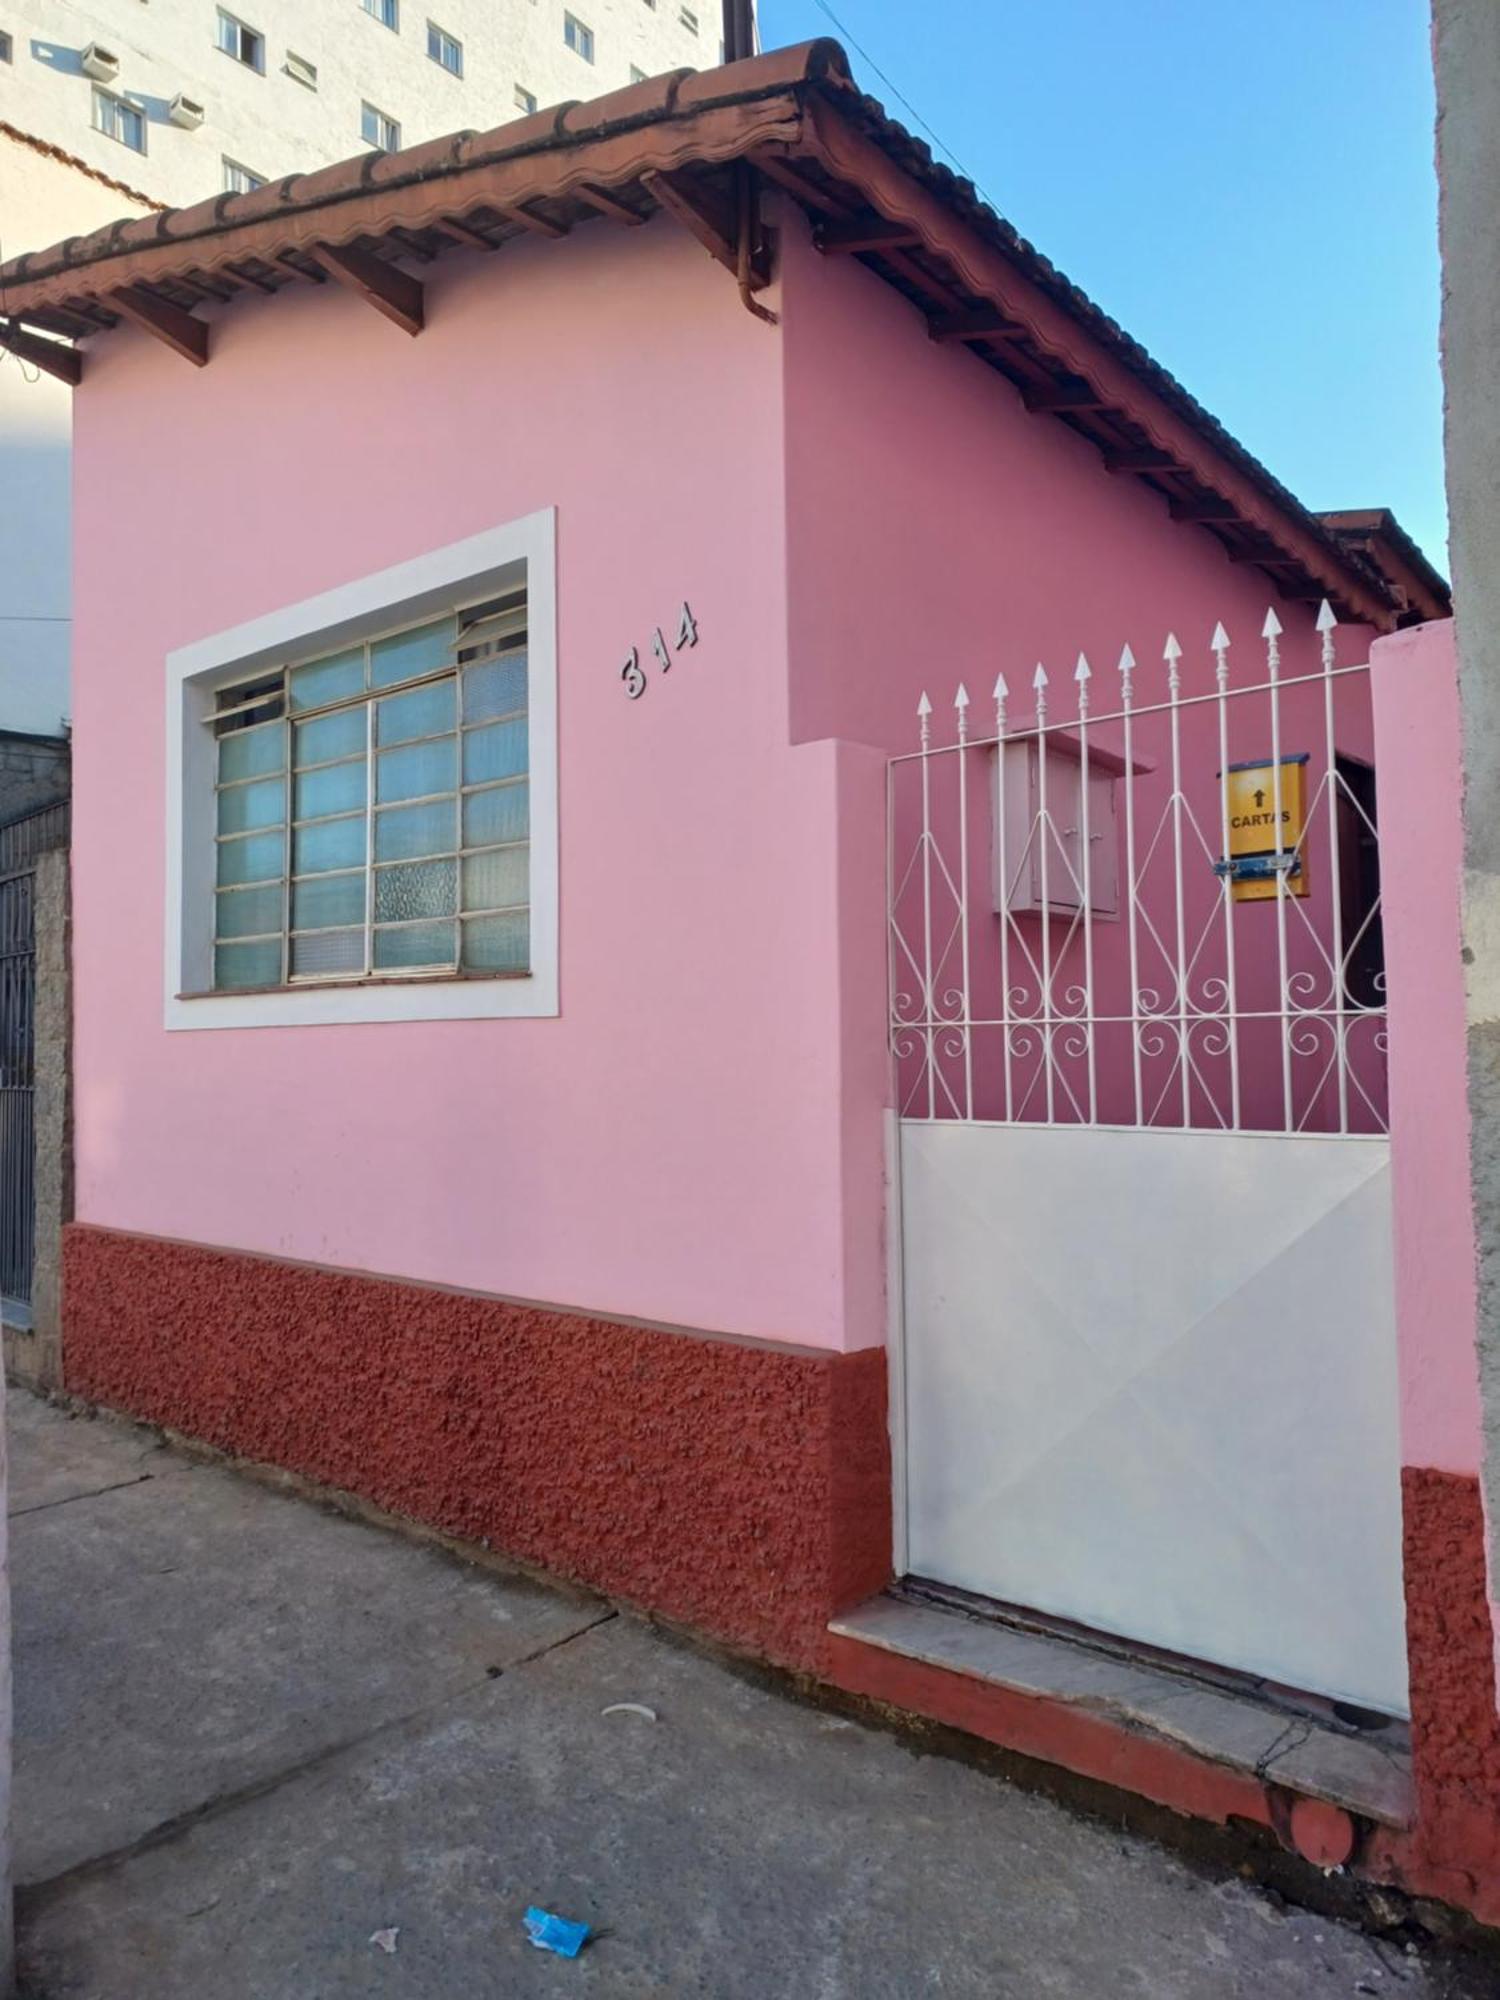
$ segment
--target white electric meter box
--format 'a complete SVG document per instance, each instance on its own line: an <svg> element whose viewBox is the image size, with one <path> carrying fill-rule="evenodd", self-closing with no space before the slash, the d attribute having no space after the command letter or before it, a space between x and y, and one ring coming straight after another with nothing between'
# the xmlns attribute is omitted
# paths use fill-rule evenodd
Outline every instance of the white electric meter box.
<svg viewBox="0 0 1500 2000"><path fill-rule="evenodd" d="M1120 757L1089 742L1086 773L1083 750L1076 736L1059 733L1041 738L1031 735L1000 743L993 761L992 876L994 909L1013 916L1031 913L1077 914L1087 905L1095 917L1117 918L1121 904L1118 787L1127 767ZM1043 807L1043 756L1045 760L1045 813Z"/></svg>

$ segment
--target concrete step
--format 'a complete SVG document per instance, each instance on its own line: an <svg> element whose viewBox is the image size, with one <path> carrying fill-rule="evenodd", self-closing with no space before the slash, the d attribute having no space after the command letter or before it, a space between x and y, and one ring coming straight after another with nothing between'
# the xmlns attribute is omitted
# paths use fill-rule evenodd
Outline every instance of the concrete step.
<svg viewBox="0 0 1500 2000"><path fill-rule="evenodd" d="M1000 1619L887 1594L872 1599L833 1621L828 1630L843 1638L1005 1690L1078 1709L1133 1733L1150 1735L1224 1767L1395 1828L1408 1825L1414 1812L1408 1732L1395 1721L1374 1732L1344 1728L1252 1693L1200 1681L1190 1674L1089 1646L1076 1640L1009 1625Z"/></svg>

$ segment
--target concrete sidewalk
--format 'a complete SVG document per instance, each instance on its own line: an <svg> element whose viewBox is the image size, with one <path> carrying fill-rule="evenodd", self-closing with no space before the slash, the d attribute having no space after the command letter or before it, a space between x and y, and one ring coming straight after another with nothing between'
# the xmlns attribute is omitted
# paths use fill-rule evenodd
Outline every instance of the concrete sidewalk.
<svg viewBox="0 0 1500 2000"><path fill-rule="evenodd" d="M713 2000L903 2000L916 1995L1240 2000L1376 1994L1411 2000L1475 2000L1500 1988L1496 1968L1427 1957L1282 1905L1244 1882L1206 1878L1172 1855L965 1766L770 1691L593 1600L497 1575L159 1446L146 1431L64 1415L13 1391L11 1492L17 1707L15 1842L23 1992L31 2000L366 2000L524 2000L525 1995L713 1996ZM598 1937L573 1964L529 1947L520 1920L530 1902L594 1924ZM393 1955L369 1939L396 1929Z"/></svg>

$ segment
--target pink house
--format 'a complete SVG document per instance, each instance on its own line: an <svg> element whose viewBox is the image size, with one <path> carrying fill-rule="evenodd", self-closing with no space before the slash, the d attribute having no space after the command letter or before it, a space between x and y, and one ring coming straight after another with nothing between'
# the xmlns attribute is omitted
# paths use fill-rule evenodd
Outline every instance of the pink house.
<svg viewBox="0 0 1500 2000"><path fill-rule="evenodd" d="M1500 1916L1500 1751L1481 1526L1464 1154L1453 695L1444 585L1386 514L1312 517L1139 348L851 85L841 51L823 42L120 225L3 266L11 342L76 382L75 975L76 1218L66 1235L66 1388L578 1580L734 1648L939 1719L1184 1813L1266 1827L1303 1856Z"/></svg>

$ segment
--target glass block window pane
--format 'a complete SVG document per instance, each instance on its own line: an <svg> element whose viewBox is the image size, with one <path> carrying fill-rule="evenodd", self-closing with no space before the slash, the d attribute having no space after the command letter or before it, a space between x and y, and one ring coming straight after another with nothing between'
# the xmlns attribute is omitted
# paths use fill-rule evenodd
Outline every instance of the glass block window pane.
<svg viewBox="0 0 1500 2000"><path fill-rule="evenodd" d="M366 873L361 869L352 873L312 875L295 883L292 898L292 928L299 931L364 923L366 901Z"/></svg>
<svg viewBox="0 0 1500 2000"><path fill-rule="evenodd" d="M375 821L375 858L380 861L410 859L453 852L456 846L457 821L456 800L450 797L416 805L378 811Z"/></svg>
<svg viewBox="0 0 1500 2000"><path fill-rule="evenodd" d="M248 943L222 943L216 946L214 957L214 984L216 988L262 987L276 985L281 980L282 944L280 937Z"/></svg>
<svg viewBox="0 0 1500 2000"><path fill-rule="evenodd" d="M502 915L466 919L463 925L463 967L467 970L515 973L529 971L529 914L523 911Z"/></svg>
<svg viewBox="0 0 1500 2000"><path fill-rule="evenodd" d="M452 666L456 620L449 618L378 641L370 647L370 686L384 687Z"/></svg>
<svg viewBox="0 0 1500 2000"><path fill-rule="evenodd" d="M216 935L222 939L280 933L283 919L281 883L246 888L233 888L220 891L216 899Z"/></svg>
<svg viewBox="0 0 1500 2000"><path fill-rule="evenodd" d="M208 721L216 737L215 983L222 986L457 972L525 972L529 947L529 793L524 591L511 590L498 598L219 690Z"/></svg>
<svg viewBox="0 0 1500 2000"><path fill-rule="evenodd" d="M377 757L376 797L381 804L454 791L457 783L457 741L450 736L379 753Z"/></svg>
<svg viewBox="0 0 1500 2000"><path fill-rule="evenodd" d="M298 769L363 753L366 745L367 724L365 710L361 704L297 725L295 735L295 759Z"/></svg>
<svg viewBox="0 0 1500 2000"><path fill-rule="evenodd" d="M488 720L525 711L527 704L527 657L521 652L484 661L463 670L463 697L464 719L466 723Z"/></svg>
<svg viewBox="0 0 1500 2000"><path fill-rule="evenodd" d="M377 922L392 922L453 914L456 910L457 864L451 859L381 868L375 872L375 917Z"/></svg>
<svg viewBox="0 0 1500 2000"><path fill-rule="evenodd" d="M226 734L221 740L219 763L219 781L223 783L283 771L285 759L285 724L279 721Z"/></svg>
<svg viewBox="0 0 1500 2000"><path fill-rule="evenodd" d="M329 820L296 828L293 839L293 866L297 874L362 866L366 858L366 826L364 816Z"/></svg>
<svg viewBox="0 0 1500 2000"><path fill-rule="evenodd" d="M376 741L382 747L421 738L452 732L456 725L456 692L453 680L449 678L378 702L376 706Z"/></svg>
<svg viewBox="0 0 1500 2000"><path fill-rule="evenodd" d="M294 790L295 818L305 820L349 812L364 806L366 798L366 761L360 760L320 767L297 774Z"/></svg>
<svg viewBox="0 0 1500 2000"><path fill-rule="evenodd" d="M527 724L522 720L491 724L464 732L464 781L466 785L523 774L527 767Z"/></svg>
<svg viewBox="0 0 1500 2000"><path fill-rule="evenodd" d="M312 662L292 670L288 677L291 704L294 710L310 709L363 693L365 683L365 657L361 648Z"/></svg>
<svg viewBox="0 0 1500 2000"><path fill-rule="evenodd" d="M234 785L220 791L218 797L218 832L235 833L261 829L280 824L284 816L285 782L279 778Z"/></svg>
<svg viewBox="0 0 1500 2000"><path fill-rule="evenodd" d="M346 976L363 970L365 955L365 931L361 928L338 931L330 930L292 936L291 945L291 971L294 976Z"/></svg>
<svg viewBox="0 0 1500 2000"><path fill-rule="evenodd" d="M479 911L505 909L526 905L529 899L529 846L501 848L466 857L463 863L462 891L464 911Z"/></svg>
<svg viewBox="0 0 1500 2000"><path fill-rule="evenodd" d="M463 801L463 846L470 848L527 838L529 830L529 783L523 779L466 794Z"/></svg>
<svg viewBox="0 0 1500 2000"><path fill-rule="evenodd" d="M374 961L377 969L450 967L456 964L456 924L451 921L443 923L422 923L376 930Z"/></svg>
<svg viewBox="0 0 1500 2000"><path fill-rule="evenodd" d="M275 880L279 882L284 868L285 846L284 833L279 829L270 833L259 833L223 840L218 843L217 879L220 886Z"/></svg>

